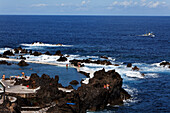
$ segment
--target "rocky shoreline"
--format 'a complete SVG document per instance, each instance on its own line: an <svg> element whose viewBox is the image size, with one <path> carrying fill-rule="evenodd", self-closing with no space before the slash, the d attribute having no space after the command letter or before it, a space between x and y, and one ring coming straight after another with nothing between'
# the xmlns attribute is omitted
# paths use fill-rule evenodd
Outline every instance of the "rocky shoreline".
<svg viewBox="0 0 170 113"><path fill-rule="evenodd" d="M107 106L122 105L124 100L131 98L131 96L122 88L122 84L123 80L119 74L115 70L111 70L107 72L103 69L98 71L94 72L93 76L94 77L90 78L90 73L83 71L77 71L83 74L88 78L88 83L84 84L82 81L80 82L81 86L76 90L70 85L66 87L63 87L62 84L58 83L59 79L59 76L55 76L55 78L51 78L48 75L44 74L40 77L35 73L31 75L29 80L21 79L15 79L15 85L20 85L28 87L29 89L33 89L40 88L36 93L35 97L29 98L24 98L11 94L7 96L13 96L17 98L17 102L12 103L7 100L3 105L0 105L0 107L5 106L3 110L9 111L14 110L11 112L17 112L22 111L23 107L34 106L38 112L41 108L49 107L46 110L47 113L86 113L86 111L96 111L105 109ZM74 59L69 61L73 67L78 68L84 67L84 63L88 63L104 65L110 65L119 66L119 65L111 63L106 56L100 57L106 60L97 60L95 61L90 59L86 59L80 60ZM20 47L15 49L14 48L14 53L9 50L4 52L0 57L4 58L8 58L10 56L14 56L19 53L32 55L37 56L44 55L43 53L30 51L23 49ZM29 66L27 59L20 54L20 58L15 60L20 62L16 65L23 66ZM67 61L69 56L65 56L58 50L54 55L59 56L58 62L62 62ZM128 65L127 63L127 68L131 68L134 71L139 71L140 69L136 66L132 66L130 62ZM159 65L164 67L168 66L170 69L169 62L161 62ZM11 65L14 63L9 63L4 60L0 62L0 64ZM74 80L69 83L75 85L80 83ZM53 55L48 51L44 53L45 55ZM34 63L31 60L30 63ZM36 108L37 106L40 108Z"/></svg>
<svg viewBox="0 0 170 113"><path fill-rule="evenodd" d="M22 108L22 106L39 106L42 108L47 106L47 104L51 105L53 102L54 106L49 108L46 112L49 113L86 113L87 110L94 111L102 110L106 108L107 105L121 105L123 104L123 100L129 99L131 97L122 87L122 79L120 75L114 70L109 71L107 72L106 73L104 69L103 70L97 71L94 73L94 77L89 80L89 84L81 84L81 88L80 86L77 90L74 89L70 92L65 92L58 89L62 87L65 88L60 84L58 82L60 77L56 76L54 77L56 78L51 78L47 75L43 74L40 78L36 73L31 75L29 80L19 79L17 79L15 85L21 85L26 86L31 89L35 89L40 86L41 88L37 91L36 96L37 97L31 98L25 98L17 97L17 106L19 106L17 110Z"/></svg>

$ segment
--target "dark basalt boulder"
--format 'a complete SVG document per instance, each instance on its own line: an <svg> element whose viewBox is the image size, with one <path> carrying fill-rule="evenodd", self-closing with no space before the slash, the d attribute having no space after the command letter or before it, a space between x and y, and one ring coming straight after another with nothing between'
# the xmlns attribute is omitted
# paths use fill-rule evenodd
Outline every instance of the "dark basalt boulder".
<svg viewBox="0 0 170 113"><path fill-rule="evenodd" d="M26 58L21 55L19 59L27 60L26 59Z"/></svg>
<svg viewBox="0 0 170 113"><path fill-rule="evenodd" d="M78 60L74 59L75 60L70 60L71 64L73 64L75 66L79 65L78 64L78 62L83 63L91 63L105 65L112 65L112 63L111 62L106 60L102 60L92 61L89 59Z"/></svg>
<svg viewBox="0 0 170 113"><path fill-rule="evenodd" d="M63 56L59 56L61 57L56 61L62 62L67 61L67 58Z"/></svg>
<svg viewBox="0 0 170 113"><path fill-rule="evenodd" d="M43 54L47 55L51 55L52 54L48 51Z"/></svg>
<svg viewBox="0 0 170 113"><path fill-rule="evenodd" d="M14 56L13 52L9 50L6 51L2 54L5 55Z"/></svg>
<svg viewBox="0 0 170 113"><path fill-rule="evenodd" d="M25 54L29 52L25 49L22 49L20 53L25 53Z"/></svg>
<svg viewBox="0 0 170 113"><path fill-rule="evenodd" d="M2 60L1 62L0 60L0 64L3 64L6 65L4 64L8 65L12 65L12 63L8 63L7 61Z"/></svg>
<svg viewBox="0 0 170 113"><path fill-rule="evenodd" d="M19 51L16 47L14 50L15 54L18 54L19 52Z"/></svg>
<svg viewBox="0 0 170 113"><path fill-rule="evenodd" d="M35 52L30 55L39 56L43 54L40 52L35 51Z"/></svg>
<svg viewBox="0 0 170 113"><path fill-rule="evenodd" d="M69 83L72 85L76 85L80 83L76 80L74 80Z"/></svg>
<svg viewBox="0 0 170 113"><path fill-rule="evenodd" d="M60 50L59 50L57 51L56 52L54 55L63 56L63 53L62 55Z"/></svg>
<svg viewBox="0 0 170 113"><path fill-rule="evenodd" d="M20 66L28 66L30 64L27 63L23 60L22 60L17 64Z"/></svg>
<svg viewBox="0 0 170 113"><path fill-rule="evenodd" d="M0 64L8 64L8 62L3 60L1 62L0 60Z"/></svg>
<svg viewBox="0 0 170 113"><path fill-rule="evenodd" d="M127 67L132 67L132 65L133 64L129 63L128 62Z"/></svg>
<svg viewBox="0 0 170 113"><path fill-rule="evenodd" d="M134 71L139 71L139 68L136 66L135 66L131 69Z"/></svg>
<svg viewBox="0 0 170 113"><path fill-rule="evenodd" d="M170 67L170 62L164 61L165 62L161 62L160 65L161 66L166 67L164 66L168 66L169 69Z"/></svg>
<svg viewBox="0 0 170 113"><path fill-rule="evenodd" d="M107 59L109 58L105 56L100 56L100 58Z"/></svg>
<svg viewBox="0 0 170 113"><path fill-rule="evenodd" d="M29 54L32 54L32 50L29 50Z"/></svg>

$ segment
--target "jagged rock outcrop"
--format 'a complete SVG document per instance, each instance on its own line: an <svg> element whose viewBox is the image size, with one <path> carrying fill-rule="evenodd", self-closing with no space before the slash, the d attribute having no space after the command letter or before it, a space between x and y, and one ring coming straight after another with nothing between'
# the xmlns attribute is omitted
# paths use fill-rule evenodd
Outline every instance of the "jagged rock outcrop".
<svg viewBox="0 0 170 113"><path fill-rule="evenodd" d="M92 63L104 65L112 65L112 63L111 62L106 60L102 60L92 61L89 59L78 60L74 59L75 60L70 60L71 64L73 64L75 66L79 65L78 64L78 62L83 63Z"/></svg>
<svg viewBox="0 0 170 113"><path fill-rule="evenodd" d="M60 50L59 50L57 51L56 52L54 55L63 56L63 53L62 55Z"/></svg>
<svg viewBox="0 0 170 113"><path fill-rule="evenodd" d="M47 55L51 55L52 54L48 51L43 54Z"/></svg>
<svg viewBox="0 0 170 113"><path fill-rule="evenodd" d="M129 63L128 62L127 67L132 67L132 65L133 64Z"/></svg>
<svg viewBox="0 0 170 113"><path fill-rule="evenodd" d="M104 69L94 73L94 77L89 80L89 84L81 84L81 86L76 90L71 91L73 92L64 92L59 90L58 87L62 86L62 85L58 83L60 77L56 76L54 77L56 78L51 78L47 75L43 74L40 78L37 74L32 74L29 80L16 80L18 81L14 84L22 84L26 86L29 86L29 88L36 88L40 86L41 87L37 92L37 97L33 100L40 106L44 106L49 103L55 103L56 105L48 110L47 113L86 113L87 110L93 111L102 110L109 104L112 105L119 105L123 104L123 100L131 97L122 87L122 79L120 75L114 70L108 71L107 73ZM72 89L72 87L68 85L68 89Z"/></svg>
<svg viewBox="0 0 170 113"><path fill-rule="evenodd" d="M6 51L4 51L3 55L15 56L14 55L14 53L12 51L8 50Z"/></svg>
<svg viewBox="0 0 170 113"><path fill-rule="evenodd" d="M170 62L164 61L160 63L160 66L165 66L163 67L168 66L166 67L170 68Z"/></svg>
<svg viewBox="0 0 170 113"><path fill-rule="evenodd" d="M130 98L130 95L123 89L122 88L122 79L118 73L113 70L106 73L104 69L96 72L95 71L94 78L90 79L89 84L82 84L82 86L77 89L79 90L75 90L70 93L66 94L66 96L58 99L56 106L49 109L48 112L49 113L53 112L54 113L63 113L61 112L70 113L86 113L87 108L88 109L92 111L103 110L106 106L108 104L114 105L118 105L122 104L124 99L126 99Z"/></svg>
<svg viewBox="0 0 170 113"><path fill-rule="evenodd" d="M135 66L131 69L134 71L139 71L139 68L136 66Z"/></svg>
<svg viewBox="0 0 170 113"><path fill-rule="evenodd" d="M63 56L59 56L61 57L56 61L62 62L67 61L67 58Z"/></svg>
<svg viewBox="0 0 170 113"><path fill-rule="evenodd" d="M40 52L35 51L35 52L30 55L39 56L43 54Z"/></svg>

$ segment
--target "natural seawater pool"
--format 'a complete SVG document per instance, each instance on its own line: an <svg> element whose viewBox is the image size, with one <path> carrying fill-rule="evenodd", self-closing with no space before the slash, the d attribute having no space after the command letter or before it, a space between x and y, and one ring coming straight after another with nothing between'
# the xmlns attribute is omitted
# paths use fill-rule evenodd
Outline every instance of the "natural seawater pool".
<svg viewBox="0 0 170 113"><path fill-rule="evenodd" d="M68 86L71 81L73 80L77 80L79 82L84 78L85 78L87 77L82 74L77 72L78 71L74 68L69 68L56 66L41 64L28 63L30 64L29 66L25 66L23 67L13 64L9 66L7 65L0 65L0 78L2 78L2 75L5 74L7 79L8 78L11 76L20 75L20 76L22 75L21 72L24 72L26 76L31 76L32 73L37 73L40 77L43 73L44 74L50 75L49 76L54 78L56 74L57 75L59 76L59 83L60 83L64 86ZM76 85L77 86L71 85L76 89L82 85L80 84ZM18 62L14 62L12 63L16 63ZM32 71L31 69L32 67Z"/></svg>

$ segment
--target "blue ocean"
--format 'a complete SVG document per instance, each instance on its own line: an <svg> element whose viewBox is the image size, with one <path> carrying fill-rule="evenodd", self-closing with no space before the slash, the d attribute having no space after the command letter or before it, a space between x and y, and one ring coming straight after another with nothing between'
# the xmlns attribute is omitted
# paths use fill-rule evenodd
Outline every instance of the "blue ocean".
<svg viewBox="0 0 170 113"><path fill-rule="evenodd" d="M90 58L95 60L97 59L101 59L100 56L107 56L112 63L120 65L118 66L86 65L86 68L93 70L98 70L104 68L107 70L114 69L120 74L123 79L123 87L132 97L132 98L124 102L124 105L120 106L109 107L103 111L99 111L95 113L108 113L117 112L121 113L152 112L170 112L170 68L160 66L159 63L163 61L170 61L170 17L148 16L37 16L1 15L0 18L0 50L1 54L6 50L21 46L29 50L44 52L48 51L53 54L58 50L61 50L62 54L67 54L73 59L85 59ZM31 75L31 73L38 73L40 76L44 73L53 77L58 74L60 78L59 82L63 84L63 86L68 86L71 80L79 80L87 78L85 76L77 72L77 70L73 68L66 69L65 67L54 66L41 64L31 64L27 67L20 67L16 65L8 66L4 65L0 65L0 78L4 74L7 76L20 74L24 71L27 75ZM133 66L137 66L141 69L138 71L134 71L126 68L127 63L132 63ZM43 42L47 46L34 46L28 45L34 42ZM143 35L152 31L156 37L145 36ZM31 60L42 60L47 57L36 57ZM47 45L60 44L66 45L55 47ZM76 88L80 86L80 85L73 87ZM48 60L49 62L53 62L52 60ZM141 74L145 74L144 78Z"/></svg>

